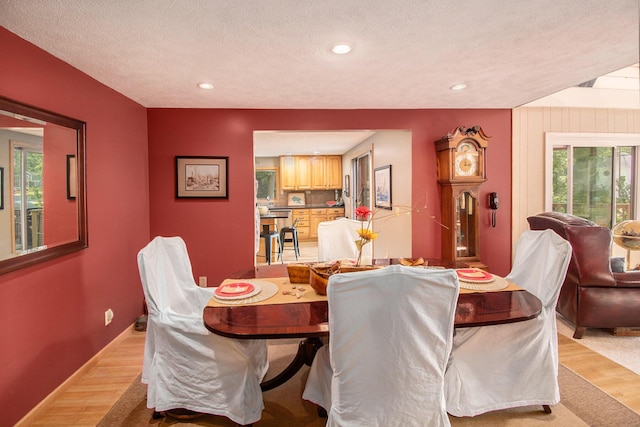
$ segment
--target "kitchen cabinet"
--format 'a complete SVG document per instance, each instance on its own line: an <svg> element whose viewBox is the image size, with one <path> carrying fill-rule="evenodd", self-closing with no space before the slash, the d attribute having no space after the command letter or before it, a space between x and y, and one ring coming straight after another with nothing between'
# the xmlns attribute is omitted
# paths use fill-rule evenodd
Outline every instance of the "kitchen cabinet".
<svg viewBox="0 0 640 427"><path fill-rule="evenodd" d="M281 187L282 191L299 190L313 190L342 189L342 156L280 156L280 163Z"/></svg>
<svg viewBox="0 0 640 427"><path fill-rule="evenodd" d="M303 190L312 188L312 177L311 161L309 156L280 156L281 190Z"/></svg>
<svg viewBox="0 0 640 427"><path fill-rule="evenodd" d="M325 171L325 181L327 189L342 189L342 156L326 156Z"/></svg>
<svg viewBox="0 0 640 427"><path fill-rule="evenodd" d="M325 210L327 211L326 218L327 221L334 220L337 218L340 218L345 216L345 212L344 208L329 208Z"/></svg>
<svg viewBox="0 0 640 427"><path fill-rule="evenodd" d="M330 221L344 216L344 208L318 208L316 209L310 209L310 216L309 239L317 239L318 235L318 223L326 221Z"/></svg>
<svg viewBox="0 0 640 427"><path fill-rule="evenodd" d="M311 189L312 185L311 180L311 165L310 158L306 156L300 156L296 158L296 181L297 189Z"/></svg>
<svg viewBox="0 0 640 427"><path fill-rule="evenodd" d="M314 156L309 160L311 161L312 181L312 189L326 189L325 180L326 160L325 156Z"/></svg>
<svg viewBox="0 0 640 427"><path fill-rule="evenodd" d="M329 189L342 189L342 156L313 156L311 159L312 181L312 189L320 190Z"/></svg>
<svg viewBox="0 0 640 427"><path fill-rule="evenodd" d="M310 209L310 230L309 239L317 239L318 235L318 224L327 220L327 209Z"/></svg>
<svg viewBox="0 0 640 427"><path fill-rule="evenodd" d="M298 220L297 227L298 237L299 240L309 240L310 228L310 209L292 209L292 220L294 223L297 218Z"/></svg>
<svg viewBox="0 0 640 427"><path fill-rule="evenodd" d="M295 190L296 183L296 179L295 158L292 156L288 156L284 157L280 157L280 168L281 190Z"/></svg>

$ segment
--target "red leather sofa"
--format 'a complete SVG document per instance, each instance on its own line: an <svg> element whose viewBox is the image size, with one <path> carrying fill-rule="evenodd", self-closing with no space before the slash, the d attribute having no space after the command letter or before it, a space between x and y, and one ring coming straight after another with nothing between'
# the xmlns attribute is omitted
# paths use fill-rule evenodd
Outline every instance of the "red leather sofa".
<svg viewBox="0 0 640 427"><path fill-rule="evenodd" d="M559 297L556 310L575 325L574 338L582 338L586 328L603 328L640 327L640 271L633 271L613 273L610 264L612 237L611 231L588 220L572 215L553 212L545 212L527 218L531 230L551 229L571 243L573 251L572 258Z"/></svg>

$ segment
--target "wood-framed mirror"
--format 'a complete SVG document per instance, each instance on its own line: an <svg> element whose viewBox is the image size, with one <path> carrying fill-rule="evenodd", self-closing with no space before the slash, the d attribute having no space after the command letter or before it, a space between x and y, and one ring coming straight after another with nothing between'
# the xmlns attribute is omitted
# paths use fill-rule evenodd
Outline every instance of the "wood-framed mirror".
<svg viewBox="0 0 640 427"><path fill-rule="evenodd" d="M0 211L0 275L83 249L88 246L88 237L85 178L86 174L85 152L86 144L86 124L82 121L58 114L0 96L0 168L5 169L1 183L3 198Z"/></svg>

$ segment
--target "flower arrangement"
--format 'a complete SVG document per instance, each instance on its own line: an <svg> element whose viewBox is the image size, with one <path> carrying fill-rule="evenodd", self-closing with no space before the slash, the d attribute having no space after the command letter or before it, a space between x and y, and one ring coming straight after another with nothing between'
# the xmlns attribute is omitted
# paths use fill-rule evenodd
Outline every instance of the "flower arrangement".
<svg viewBox="0 0 640 427"><path fill-rule="evenodd" d="M374 232L370 229L373 212L366 206L359 206L355 211L355 215L357 220L361 221L361 228L357 230L359 238L355 242L358 252L356 263L356 266L360 266L362 259L362 250L365 245L378 237L378 234Z"/></svg>
<svg viewBox="0 0 640 427"><path fill-rule="evenodd" d="M398 205L394 205L389 208L383 208L381 216L376 214L381 211L372 211L368 206L360 206L355 209L355 219L361 221L361 227L357 230L358 238L355 242L357 249L357 255L356 266L361 266L362 258L362 251L364 246L378 237L379 233L372 230L373 219L375 218L378 230L379 231L386 221L405 215L411 215L415 213L422 214L427 214L429 201L428 193L423 207L418 202L414 206ZM449 228L436 219L435 215L429 215L428 218L437 223L440 227ZM424 263L424 259L419 258L414 262Z"/></svg>

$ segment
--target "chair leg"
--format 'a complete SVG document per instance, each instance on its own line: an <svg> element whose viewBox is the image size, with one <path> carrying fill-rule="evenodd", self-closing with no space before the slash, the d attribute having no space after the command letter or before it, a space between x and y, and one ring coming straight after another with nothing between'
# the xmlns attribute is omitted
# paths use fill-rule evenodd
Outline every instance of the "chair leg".
<svg viewBox="0 0 640 427"><path fill-rule="evenodd" d="M277 241L278 247L278 258L283 264L283 248L284 242L280 239L280 235L276 234L278 235L275 235Z"/></svg>
<svg viewBox="0 0 640 427"><path fill-rule="evenodd" d="M549 405L542 405L543 407L544 412L548 414L550 414L552 411Z"/></svg>
<svg viewBox="0 0 640 427"><path fill-rule="evenodd" d="M328 418L327 410L320 406L318 406L317 409L318 416L321 418Z"/></svg>
<svg viewBox="0 0 640 427"><path fill-rule="evenodd" d="M294 252L295 252L296 260L298 260L299 254L299 247L297 230L292 233L293 235Z"/></svg>
<svg viewBox="0 0 640 427"><path fill-rule="evenodd" d="M271 263L271 251L272 253L271 244L271 237L267 235L266 234L264 238L265 242L265 245L264 243L265 249L265 256L267 264L270 265Z"/></svg>
<svg viewBox="0 0 640 427"><path fill-rule="evenodd" d="M576 326L573 336L574 339L581 339L583 336L586 330L586 327L582 327Z"/></svg>

